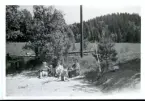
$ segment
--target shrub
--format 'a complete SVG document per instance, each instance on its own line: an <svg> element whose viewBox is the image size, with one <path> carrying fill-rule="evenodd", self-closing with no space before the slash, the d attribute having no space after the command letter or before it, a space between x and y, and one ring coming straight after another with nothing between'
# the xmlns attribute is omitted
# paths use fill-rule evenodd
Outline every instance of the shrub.
<svg viewBox="0 0 145 101"><path fill-rule="evenodd" d="M115 61L116 63L117 57L116 58L117 54L117 53L114 47L114 43L111 38L107 33L107 29L103 29L105 30L100 41L98 45L98 47L94 54L93 55L96 59L99 64L99 69L101 74L102 74L108 71L113 64L114 66Z"/></svg>
<svg viewBox="0 0 145 101"><path fill-rule="evenodd" d="M42 64L42 61L39 61L41 60L36 58L34 59L29 60L26 64L26 68L24 69L36 69L36 67Z"/></svg>
<svg viewBox="0 0 145 101"><path fill-rule="evenodd" d="M82 75L86 75L87 72L96 71L97 71L98 68L97 63L95 59L92 55L87 55L89 56L84 56L84 57L80 59L81 73ZM88 73L88 75L89 75L89 74Z"/></svg>
<svg viewBox="0 0 145 101"><path fill-rule="evenodd" d="M21 72L24 68L25 70L25 62L23 58L15 57L11 57L11 59L10 60L6 60L6 74L15 74Z"/></svg>

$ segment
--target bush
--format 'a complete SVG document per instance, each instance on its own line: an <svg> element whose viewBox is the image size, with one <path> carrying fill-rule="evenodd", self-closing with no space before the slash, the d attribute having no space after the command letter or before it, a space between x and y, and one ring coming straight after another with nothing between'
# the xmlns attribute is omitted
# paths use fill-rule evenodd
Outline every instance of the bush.
<svg viewBox="0 0 145 101"><path fill-rule="evenodd" d="M81 73L82 75L86 75L87 72L90 72L94 70L94 71L98 70L98 65L95 59L92 55L87 55L89 56L84 56L84 57L80 59Z"/></svg>
<svg viewBox="0 0 145 101"><path fill-rule="evenodd" d="M11 57L11 59L6 61L6 74L14 74L19 73L23 70L25 69L25 63L23 58L15 57Z"/></svg>
<svg viewBox="0 0 145 101"><path fill-rule="evenodd" d="M42 61L40 59L37 58L29 60L26 64L26 68L24 69L36 69L36 67L42 64Z"/></svg>
<svg viewBox="0 0 145 101"><path fill-rule="evenodd" d="M97 80L99 76L99 74L98 67L96 66L91 65L83 74L84 74L85 79L91 82L93 82Z"/></svg>
<svg viewBox="0 0 145 101"><path fill-rule="evenodd" d="M115 63L117 59L117 53L114 47L114 42L113 42L111 37L108 35L107 34L107 29L103 29L105 30L102 37L100 43L99 41L98 47L95 53L93 53L93 55L96 59L99 64L99 69L101 74L105 73L105 72L109 71L110 67L112 67Z"/></svg>

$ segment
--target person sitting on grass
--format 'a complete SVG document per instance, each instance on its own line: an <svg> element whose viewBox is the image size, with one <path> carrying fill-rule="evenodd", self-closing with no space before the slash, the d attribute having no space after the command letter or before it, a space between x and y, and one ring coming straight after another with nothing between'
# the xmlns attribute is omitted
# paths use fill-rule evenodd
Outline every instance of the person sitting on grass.
<svg viewBox="0 0 145 101"><path fill-rule="evenodd" d="M47 65L47 62L43 62L43 64L41 70L39 72L39 78L41 78L45 76L45 77L49 75L50 71L50 69Z"/></svg>
<svg viewBox="0 0 145 101"><path fill-rule="evenodd" d="M76 76L80 75L80 65L77 59L74 61L74 63L70 69L69 67L69 73L68 74L71 79L72 76Z"/></svg>
<svg viewBox="0 0 145 101"><path fill-rule="evenodd" d="M67 66L63 66L63 68L61 72L61 81L64 81L69 80L68 77L68 70Z"/></svg>
<svg viewBox="0 0 145 101"><path fill-rule="evenodd" d="M56 67L56 75L54 76L58 77L58 80L61 76L61 73L63 69L63 66L59 60Z"/></svg>
<svg viewBox="0 0 145 101"><path fill-rule="evenodd" d="M77 59L76 58L74 65L73 64L74 70L77 72L75 72L77 77L79 74L80 76L80 65Z"/></svg>
<svg viewBox="0 0 145 101"><path fill-rule="evenodd" d="M74 73L73 74L73 70L72 66L68 68L68 77L71 78L72 78L72 77Z"/></svg>

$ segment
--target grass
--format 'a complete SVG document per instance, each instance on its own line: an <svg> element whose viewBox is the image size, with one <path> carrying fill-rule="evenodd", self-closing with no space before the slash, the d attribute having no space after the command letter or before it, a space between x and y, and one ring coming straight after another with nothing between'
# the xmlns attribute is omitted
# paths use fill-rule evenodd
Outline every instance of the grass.
<svg viewBox="0 0 145 101"><path fill-rule="evenodd" d="M10 55L19 56L24 56L28 53L34 54L35 53L31 50L27 50L22 47L24 47L26 43L24 42L10 42L6 43L6 53L9 53Z"/></svg>
<svg viewBox="0 0 145 101"><path fill-rule="evenodd" d="M33 54L35 54L30 50L26 50L22 48L24 47L26 43L25 42L17 43L13 42L11 43L6 43L6 52L8 53L9 51L9 53L17 56L18 55L26 55L27 52L29 52ZM138 52L140 53L140 43L115 43L115 49L116 49L118 53L131 52L135 52L133 53ZM97 44L95 43L89 43L86 49L87 50L93 50L97 48ZM80 43L75 43L75 47L76 47L74 51L80 51ZM73 49L72 46L71 49Z"/></svg>
<svg viewBox="0 0 145 101"><path fill-rule="evenodd" d="M118 62L120 63L124 61L124 62L130 60L137 58L140 58L140 44L138 43L116 43L115 46L115 48L118 54ZM96 62L93 56L92 58L92 55L87 55L89 56L84 56L83 60L82 58L81 60L80 56L69 56L68 59L67 63L69 66L73 63L73 59L75 58L79 59L79 60L81 64L82 72L86 70L88 70L88 68L92 66L96 66ZM6 46L6 50L7 54L9 52L14 55L24 55L28 52L29 52L28 50L24 50L23 47L26 44L24 43L7 43ZM97 48L97 44L93 43L89 43L86 49L87 50L93 50ZM76 50L79 51L80 49L80 45L81 44L77 43L74 45L76 46ZM30 52L32 52L31 50Z"/></svg>
<svg viewBox="0 0 145 101"><path fill-rule="evenodd" d="M97 67L96 65L95 67L95 65L90 68L88 68L82 69L85 77L85 80L90 82L91 83L95 83L95 85L101 89L103 93L108 93L115 90L120 90L124 88L128 88L130 87L135 88L137 83L141 82L140 81L140 59L132 59L134 60L129 60L123 63L120 63L119 65L120 69L115 71L111 71L106 73L100 78L98 80L97 76L98 78L98 73L99 72L95 71ZM89 65L88 63L87 65Z"/></svg>
<svg viewBox="0 0 145 101"><path fill-rule="evenodd" d="M132 87L132 88L136 86L137 85L135 84L140 82L140 59L134 59L136 60L131 60L125 63L120 64L120 69L118 71L114 72L109 72L103 75L96 83L96 85L100 87L102 90L102 91L106 93L107 92L109 92L115 90L120 90L124 88Z"/></svg>

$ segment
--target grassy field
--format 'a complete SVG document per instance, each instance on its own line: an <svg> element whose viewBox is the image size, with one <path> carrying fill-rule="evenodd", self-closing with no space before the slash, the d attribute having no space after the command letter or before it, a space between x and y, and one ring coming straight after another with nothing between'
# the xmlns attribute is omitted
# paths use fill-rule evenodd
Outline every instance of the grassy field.
<svg viewBox="0 0 145 101"><path fill-rule="evenodd" d="M140 45L139 43L115 43L115 46L114 46L118 54L117 56L118 58L117 63L125 63L127 61L135 59L140 59L140 48L141 50ZM97 64L95 59L91 54L86 56L85 56L82 58L79 57L81 56L70 56L68 59L69 63L71 64L73 59L75 58L79 59L81 64L82 72L84 72L90 68L96 66ZM86 49L87 50L92 50L97 49L97 44L93 43L89 43ZM75 46L76 46L76 50L78 50L78 52L80 48L79 47L79 43L76 43Z"/></svg>
<svg viewBox="0 0 145 101"><path fill-rule="evenodd" d="M117 62L121 63L126 61L138 58L140 58L140 44L138 43L116 43L115 46L115 48L118 54L118 60ZM14 55L19 56L26 55L27 51L28 53L32 53L35 54L32 51L28 50L24 50L23 47L23 45L24 47L26 43L7 43L6 46L6 52L11 54ZM84 70L86 69L92 66L92 65L96 65L96 61L92 55L91 54L87 56L83 56L85 57L81 59L80 56L69 56L68 59L68 65L71 65L73 61L73 59L77 58L78 59L80 60L82 71L86 71ZM93 43L89 43L87 47L86 46L86 50L93 51L95 49L97 49L97 44ZM78 51L79 53L80 48L80 44L78 43L76 43L75 46L76 47L74 51Z"/></svg>
<svg viewBox="0 0 145 101"><path fill-rule="evenodd" d="M14 43L7 43L6 46L6 52L14 55L24 55L28 52L29 52L33 54L34 54L32 51L23 49L23 47L24 47L26 43L16 43L12 42ZM129 52L139 52L140 54L140 43L116 43L115 45L115 49L116 49L118 53ZM97 44L95 43L89 43L86 48L85 50L93 50L97 48ZM74 51L78 51L79 53L80 49L80 43L75 43L75 47ZM71 46L70 52L73 48Z"/></svg>
<svg viewBox="0 0 145 101"><path fill-rule="evenodd" d="M118 58L117 62L121 62L121 63L126 61L138 58L140 58L140 52L141 50L140 43L115 43L114 49L115 48L118 54L117 56ZM89 43L85 50L90 51L94 51L94 49L97 49L97 44L95 43ZM83 60L91 64L94 63L94 59L91 54L87 56L83 56L85 57L81 60ZM79 51L80 49L80 45L81 44L77 43L74 45L76 46L76 50ZM77 55L76 58L77 58L79 59Z"/></svg>

